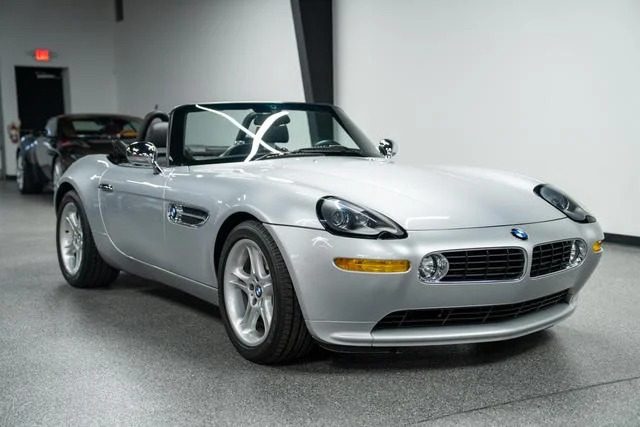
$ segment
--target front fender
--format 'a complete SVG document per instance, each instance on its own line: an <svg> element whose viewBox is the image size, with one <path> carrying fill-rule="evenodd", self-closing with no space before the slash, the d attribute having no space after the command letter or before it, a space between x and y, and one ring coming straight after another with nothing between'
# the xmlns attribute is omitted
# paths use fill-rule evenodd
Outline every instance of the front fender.
<svg viewBox="0 0 640 427"><path fill-rule="evenodd" d="M60 184L54 195L54 206L57 212L60 202L65 192L73 189L78 195L82 203L92 231L93 235L104 235L105 231L99 213L98 186L100 179L104 173L110 166L110 164L104 155L91 155L83 158L73 163L65 172L60 180Z"/></svg>

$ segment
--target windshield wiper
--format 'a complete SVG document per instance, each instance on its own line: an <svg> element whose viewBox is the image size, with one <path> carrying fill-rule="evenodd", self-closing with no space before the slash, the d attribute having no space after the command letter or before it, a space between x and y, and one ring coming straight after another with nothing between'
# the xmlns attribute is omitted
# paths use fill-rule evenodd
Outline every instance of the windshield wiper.
<svg viewBox="0 0 640 427"><path fill-rule="evenodd" d="M258 160L273 158L296 156L330 155L341 155L365 157L359 149L348 148L340 145L333 145L335 146L317 147L309 147L287 152L279 153L281 154L273 153L269 153L257 159Z"/></svg>

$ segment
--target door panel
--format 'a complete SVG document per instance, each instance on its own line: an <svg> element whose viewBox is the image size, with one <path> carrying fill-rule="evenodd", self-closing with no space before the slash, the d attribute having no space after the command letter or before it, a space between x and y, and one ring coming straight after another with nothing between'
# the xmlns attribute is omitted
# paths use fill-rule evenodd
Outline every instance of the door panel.
<svg viewBox="0 0 640 427"><path fill-rule="evenodd" d="M213 247L214 239L213 220L217 214L217 210L212 211L211 207L219 206L215 201L215 192L210 188L210 183L205 184L200 180L190 174L188 167L177 167L166 183L166 189L167 213L172 205L182 206L182 221L166 220L166 243L171 253L167 258L168 269L180 275L207 285L215 286L215 278L213 264ZM194 224L183 224L188 221Z"/></svg>
<svg viewBox="0 0 640 427"><path fill-rule="evenodd" d="M100 211L105 228L116 248L128 256L149 264L163 268L167 267L163 261L166 255L164 230L165 222L165 204L163 199L165 188L166 176L161 174L154 174L152 169L135 167L128 165L117 165L109 168L103 175L100 181L99 190Z"/></svg>

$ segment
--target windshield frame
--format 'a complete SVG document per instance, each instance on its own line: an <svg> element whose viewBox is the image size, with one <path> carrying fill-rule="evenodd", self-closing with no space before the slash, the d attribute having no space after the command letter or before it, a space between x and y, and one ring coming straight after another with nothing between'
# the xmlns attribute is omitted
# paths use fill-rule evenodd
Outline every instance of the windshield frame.
<svg viewBox="0 0 640 427"><path fill-rule="evenodd" d="M377 148L340 108L330 104L320 104L296 102L240 102L230 103L223 102L219 103L207 103L189 104L176 107L171 113L169 134L170 134L168 150L170 154L170 166L186 166L210 164L240 163L244 160L224 159L214 159L191 161L185 157L183 152L184 144L186 116L190 113L203 111L202 107L215 110L240 110L249 109L263 111L272 111L277 112L286 110L305 111L315 111L329 113L359 147L363 157L383 157ZM269 159L287 158L287 155L269 157ZM258 161L261 156L255 156L250 162ZM323 156L319 152L316 156Z"/></svg>

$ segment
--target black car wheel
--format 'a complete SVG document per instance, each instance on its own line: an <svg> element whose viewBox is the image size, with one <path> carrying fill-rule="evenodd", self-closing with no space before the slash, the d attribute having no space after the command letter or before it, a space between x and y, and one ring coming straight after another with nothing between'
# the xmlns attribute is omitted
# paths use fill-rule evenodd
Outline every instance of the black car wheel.
<svg viewBox="0 0 640 427"><path fill-rule="evenodd" d="M310 351L314 342L306 327L292 282L283 258L275 242L263 225L256 221L246 221L234 228L227 238L223 247L218 272L218 286L221 311L226 330L233 344L242 356L251 361L263 364L283 363L301 357Z"/></svg>
<svg viewBox="0 0 640 427"><path fill-rule="evenodd" d="M106 286L117 278L119 271L108 265L101 257L95 245L86 215L78 195L73 191L69 191L64 195L57 212L57 247L58 259L61 271L64 277L71 286L79 288L92 288Z"/></svg>
<svg viewBox="0 0 640 427"><path fill-rule="evenodd" d="M42 191L43 185L37 180L35 168L25 158L23 151L19 151L16 160L16 180L19 191L23 194L27 194L38 193Z"/></svg>

